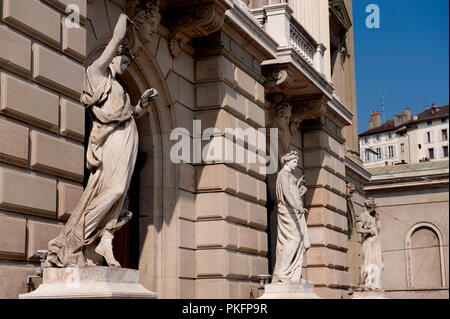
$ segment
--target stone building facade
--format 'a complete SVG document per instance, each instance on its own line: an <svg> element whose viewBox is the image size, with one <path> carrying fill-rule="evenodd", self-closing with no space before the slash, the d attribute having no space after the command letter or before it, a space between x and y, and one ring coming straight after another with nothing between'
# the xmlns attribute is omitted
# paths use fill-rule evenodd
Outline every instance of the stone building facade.
<svg viewBox="0 0 450 319"><path fill-rule="evenodd" d="M141 284L165 298L248 298L257 294L258 275L272 272L276 239L275 174L260 171L261 163L252 164L247 159L267 153L266 141L270 141L270 128L278 128L277 153L270 154L274 164L288 150L298 150L301 156L295 175L306 175L308 218L312 247L307 251L305 274L308 281L315 284L317 294L326 298L344 298L348 288L358 284L359 242L349 222L349 201L358 215L365 197L363 185L371 178L359 159L357 128L351 0L246 0L159 0L161 19L157 35L150 39L145 32L145 19L139 32L128 39L136 58L120 80L135 103L147 87L155 87L160 94L148 114L138 120L140 147L135 173L130 188L130 207L135 216L115 237L116 254L123 267L139 269ZM35 273L37 250L46 248L48 241L57 235L81 195L86 176L84 157L90 121L79 101L85 67L98 56L110 38L119 14L125 11L131 19L139 16L147 1L115 0L0 0L0 298L14 298L27 290L27 276ZM195 158L179 163L171 161L170 153L177 140L174 135L188 138L194 147L210 147L201 138L204 128L216 128L213 139L217 141L229 140L235 149L243 149L247 160L206 162ZM255 140L242 135L226 136L225 128L262 129ZM73 18L73 8L79 9L80 26L71 29L65 20Z"/></svg>
<svg viewBox="0 0 450 319"><path fill-rule="evenodd" d="M382 281L388 298L416 298L420 299L431 298L449 299L449 287L448 283L449 265L449 163L448 159L439 161L383 167L376 167L368 169L372 175L371 182L365 185L367 195L375 198L382 226L382 230L380 234L382 251L384 262L384 270L382 274Z"/></svg>

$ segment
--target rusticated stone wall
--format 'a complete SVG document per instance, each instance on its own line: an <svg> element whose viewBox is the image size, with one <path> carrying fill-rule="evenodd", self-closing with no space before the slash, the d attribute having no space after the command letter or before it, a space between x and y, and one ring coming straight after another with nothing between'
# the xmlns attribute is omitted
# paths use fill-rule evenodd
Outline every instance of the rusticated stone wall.
<svg viewBox="0 0 450 319"><path fill-rule="evenodd" d="M1 14L0 27L0 298L17 298L18 294L27 292L26 277L34 273L37 262L36 250L47 248L48 241L57 235L81 195L84 166L85 111L78 101L83 79L86 36L85 22L86 0L1 0L0 5ZM81 28L67 28L65 8L68 3L76 4L80 7Z"/></svg>

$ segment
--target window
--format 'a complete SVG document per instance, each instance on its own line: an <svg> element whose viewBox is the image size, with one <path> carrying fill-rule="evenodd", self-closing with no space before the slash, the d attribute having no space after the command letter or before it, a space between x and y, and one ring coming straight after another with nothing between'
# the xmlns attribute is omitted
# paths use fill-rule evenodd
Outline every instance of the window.
<svg viewBox="0 0 450 319"><path fill-rule="evenodd" d="M405 152L405 146L403 142L401 145L401 151L402 153Z"/></svg>
<svg viewBox="0 0 450 319"><path fill-rule="evenodd" d="M364 139L364 143L367 144L368 144L369 140L370 139L366 136Z"/></svg>
<svg viewBox="0 0 450 319"><path fill-rule="evenodd" d="M376 150L375 150L377 154L377 160L381 160L382 156L382 153L381 148L376 148Z"/></svg>
<svg viewBox="0 0 450 319"><path fill-rule="evenodd" d="M441 129L441 140L443 141L447 141L448 139L448 134L447 129L443 129L442 131Z"/></svg>
<svg viewBox="0 0 450 319"><path fill-rule="evenodd" d="M378 133L376 136L376 141L379 142L380 142L380 136Z"/></svg>
<svg viewBox="0 0 450 319"><path fill-rule="evenodd" d="M427 126L432 126L433 125L433 121L432 120L428 120L427 122Z"/></svg>
<svg viewBox="0 0 450 319"><path fill-rule="evenodd" d="M391 140L393 138L392 133L388 133L388 140Z"/></svg>
<svg viewBox="0 0 450 319"><path fill-rule="evenodd" d="M427 132L426 135L426 141L424 142L428 143L432 143L433 139L432 136L432 132Z"/></svg>
<svg viewBox="0 0 450 319"><path fill-rule="evenodd" d="M429 148L428 151L429 159L433 159L435 158L434 149L435 148Z"/></svg>
<svg viewBox="0 0 450 319"><path fill-rule="evenodd" d="M443 146L443 154L445 158L449 157L448 148L448 146Z"/></svg>
<svg viewBox="0 0 450 319"><path fill-rule="evenodd" d="M441 120L441 124L446 124L447 123L447 119L446 118L442 118Z"/></svg>
<svg viewBox="0 0 450 319"><path fill-rule="evenodd" d="M394 158L394 145L393 147L392 145L388 147L388 150L389 158Z"/></svg>
<svg viewBox="0 0 450 319"><path fill-rule="evenodd" d="M368 162L370 161L370 151L369 150L365 150L365 161Z"/></svg>

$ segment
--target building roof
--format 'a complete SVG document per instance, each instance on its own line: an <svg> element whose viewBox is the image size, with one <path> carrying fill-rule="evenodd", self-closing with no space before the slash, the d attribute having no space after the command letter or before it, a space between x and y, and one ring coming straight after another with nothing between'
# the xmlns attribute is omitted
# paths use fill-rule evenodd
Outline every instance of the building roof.
<svg viewBox="0 0 450 319"><path fill-rule="evenodd" d="M390 166L383 166L368 168L366 169L373 175L380 175L393 174L417 171L430 171L445 168L449 169L449 163L448 159L443 161L426 162L420 163L405 164Z"/></svg>
<svg viewBox="0 0 450 319"><path fill-rule="evenodd" d="M360 137L373 134L395 130L405 125L409 126L425 121L447 117L449 117L449 105L445 105L443 106L433 107L425 110L417 115L417 120L411 120L402 123L396 126L394 124L394 120L389 120L380 126L370 129L364 132L359 134Z"/></svg>
<svg viewBox="0 0 450 319"><path fill-rule="evenodd" d="M361 137L362 136L374 134L383 132L395 130L394 121L395 120L389 120L382 124L382 125L368 130L358 135Z"/></svg>
<svg viewBox="0 0 450 319"><path fill-rule="evenodd" d="M445 105L443 106L433 107L426 110L418 114L418 116L417 120L413 120L406 123L409 125L425 121L443 118L445 117L449 117L449 105Z"/></svg>

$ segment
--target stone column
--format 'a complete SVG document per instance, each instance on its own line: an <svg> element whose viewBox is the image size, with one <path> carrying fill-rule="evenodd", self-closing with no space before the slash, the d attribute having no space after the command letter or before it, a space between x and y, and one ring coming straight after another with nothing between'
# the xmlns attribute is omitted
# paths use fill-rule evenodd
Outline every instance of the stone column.
<svg viewBox="0 0 450 319"><path fill-rule="evenodd" d="M344 158L345 160L345 140L341 135L341 127L339 122L332 114L321 112L319 116L312 120L307 120L302 122L304 172L308 191L305 196L306 207L310 210L307 220L311 243L311 248L306 252L307 273L306 280L315 285L316 293L320 296L326 298L341 298L345 293L349 285L348 262L347 209ZM324 110L326 101L322 99L313 99L302 102L303 106L312 112L317 109Z"/></svg>
<svg viewBox="0 0 450 319"><path fill-rule="evenodd" d="M250 298L250 289L257 291L258 275L268 274L267 246L268 242L266 230L267 222L265 175L259 171L260 163L249 163L252 156L257 160L258 138L266 139L264 134L244 139L244 134L255 132L259 128L264 128L266 123L266 112L264 101L263 77L246 62L257 61L245 48L238 35L232 38L222 32L196 42L198 57L196 61L196 119L201 121L201 131L211 127L216 129L215 140L223 145L224 152L231 145L232 153L225 153L214 162L202 162L196 164L196 200L195 205L196 217L196 298ZM232 135L225 135L227 129L237 129L248 130ZM238 159L236 151L243 151L244 158ZM209 141L201 141L201 146L206 148Z"/></svg>

